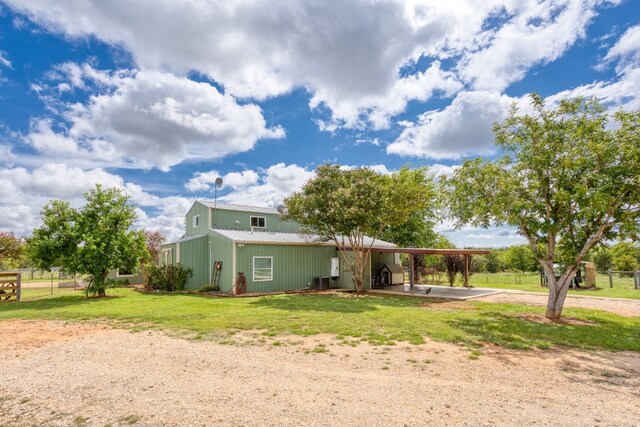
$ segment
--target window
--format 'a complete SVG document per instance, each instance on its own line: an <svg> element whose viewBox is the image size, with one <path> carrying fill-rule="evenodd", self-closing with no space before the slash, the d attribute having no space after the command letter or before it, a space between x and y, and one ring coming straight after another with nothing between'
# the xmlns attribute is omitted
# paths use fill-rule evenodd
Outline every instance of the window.
<svg viewBox="0 0 640 427"><path fill-rule="evenodd" d="M251 227L261 228L265 228L266 226L266 218L264 217L251 216L250 219Z"/></svg>
<svg viewBox="0 0 640 427"><path fill-rule="evenodd" d="M197 228L199 225L199 215L197 215L192 218L192 226L193 228Z"/></svg>
<svg viewBox="0 0 640 427"><path fill-rule="evenodd" d="M253 257L253 281L273 281L273 257Z"/></svg>
<svg viewBox="0 0 640 427"><path fill-rule="evenodd" d="M173 264L172 249L163 249L162 252L162 265L169 265Z"/></svg>
<svg viewBox="0 0 640 427"><path fill-rule="evenodd" d="M131 269L127 268L119 268L116 273L116 277L129 277L134 276L134 272Z"/></svg>

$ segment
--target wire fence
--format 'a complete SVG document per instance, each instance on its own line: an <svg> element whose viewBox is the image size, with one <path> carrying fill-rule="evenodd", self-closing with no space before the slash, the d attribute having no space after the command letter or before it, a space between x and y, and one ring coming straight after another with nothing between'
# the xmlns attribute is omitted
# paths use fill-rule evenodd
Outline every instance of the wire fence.
<svg viewBox="0 0 640 427"><path fill-rule="evenodd" d="M607 272L609 283L609 288L614 288L614 282L620 285L620 282L628 282L630 278L633 282L633 286L635 290L640 290L640 271L636 270L630 271L620 271L608 270Z"/></svg>
<svg viewBox="0 0 640 427"><path fill-rule="evenodd" d="M29 268L6 270L0 270L0 273L21 273L21 301L32 301L47 298L68 295L83 291L83 282L82 278L65 272L62 268L55 267L50 270L40 270L33 268Z"/></svg>

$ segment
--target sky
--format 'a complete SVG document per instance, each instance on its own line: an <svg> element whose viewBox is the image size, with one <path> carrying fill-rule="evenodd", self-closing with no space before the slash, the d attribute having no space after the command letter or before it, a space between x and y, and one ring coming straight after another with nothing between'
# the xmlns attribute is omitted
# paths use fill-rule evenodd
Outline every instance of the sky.
<svg viewBox="0 0 640 427"><path fill-rule="evenodd" d="M404 166L428 166L435 175L448 175L466 158L498 156L491 131L492 123L503 120L514 102L525 112L529 93L537 92L551 103L574 96L595 96L610 110L640 108L640 0L458 0L454 1L338 0L315 1L223 0L0 0L0 229L27 237L40 223L40 211L47 201L58 198L80 207L84 193L99 183L124 189L137 208L137 227L163 232L170 239L179 238L184 230L184 216L195 199L214 198L214 180L220 176L225 184L217 191L218 201L257 206L276 206L311 178L316 167L327 162L368 167L387 174ZM456 229L445 221L437 229L459 246L494 247L523 243L514 228Z"/></svg>

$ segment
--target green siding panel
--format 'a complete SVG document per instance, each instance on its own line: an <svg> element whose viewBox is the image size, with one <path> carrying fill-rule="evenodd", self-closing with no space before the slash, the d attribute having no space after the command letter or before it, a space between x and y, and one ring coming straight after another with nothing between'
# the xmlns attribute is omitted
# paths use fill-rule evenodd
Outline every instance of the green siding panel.
<svg viewBox="0 0 640 427"><path fill-rule="evenodd" d="M247 280L247 292L272 292L298 290L308 288L309 284L317 277L330 275L331 258L337 256L335 247L309 246L277 245L266 245L246 244L242 247L238 247L236 251L237 263L237 272L244 272ZM273 257L273 281L253 281L253 256L264 256Z"/></svg>
<svg viewBox="0 0 640 427"><path fill-rule="evenodd" d="M196 201L187 214L185 218L185 237L191 237L208 233L208 207ZM195 216L199 216L199 223L198 227L193 228L193 219Z"/></svg>
<svg viewBox="0 0 640 427"><path fill-rule="evenodd" d="M187 281L186 289L197 289L209 283L209 250L208 235L198 238L179 243L179 260L181 265L191 268L193 272L193 276Z"/></svg>
<svg viewBox="0 0 640 427"><path fill-rule="evenodd" d="M251 229L250 217L254 216L265 217L265 226L264 230L276 232L297 232L300 227L296 222L290 221L284 221L280 219L279 215L275 214L271 214L244 212L216 209L211 208L212 214L211 227L214 228L249 230Z"/></svg>
<svg viewBox="0 0 640 427"><path fill-rule="evenodd" d="M221 291L228 292L230 291L235 280L234 276L232 252L233 250L233 242L228 238L221 236L216 233L210 233L209 237L212 249L212 266L214 261L223 261L219 285Z"/></svg>

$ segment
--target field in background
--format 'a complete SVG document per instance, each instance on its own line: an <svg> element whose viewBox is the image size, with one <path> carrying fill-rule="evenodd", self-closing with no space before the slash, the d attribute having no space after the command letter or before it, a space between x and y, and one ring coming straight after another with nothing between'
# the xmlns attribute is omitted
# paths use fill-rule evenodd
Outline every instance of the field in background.
<svg viewBox="0 0 640 427"><path fill-rule="evenodd" d="M519 274L503 272L504 273L474 273L470 278L470 282L471 286L488 288L509 289L530 292L535 292L548 293L548 288L540 286L540 276L536 273ZM568 291L573 295L583 295L618 298L640 299L640 290L634 289L633 280L631 277L620 277L614 274L613 283L614 287L610 288L608 274L596 274L596 289L577 289ZM447 286L446 275L442 274L441 279L439 284ZM459 277L456 281L455 286L462 286L462 282Z"/></svg>

